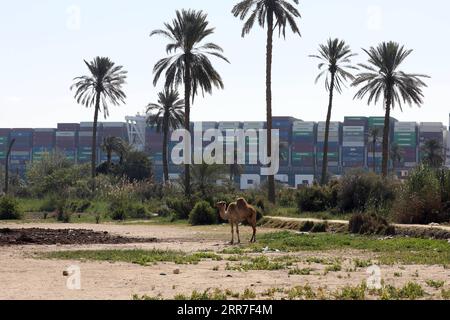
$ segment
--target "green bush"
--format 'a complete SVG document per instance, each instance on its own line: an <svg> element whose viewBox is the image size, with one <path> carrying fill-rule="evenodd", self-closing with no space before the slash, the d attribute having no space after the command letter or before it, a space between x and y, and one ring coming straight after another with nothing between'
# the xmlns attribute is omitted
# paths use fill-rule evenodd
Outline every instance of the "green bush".
<svg viewBox="0 0 450 320"><path fill-rule="evenodd" d="M311 187L301 187L297 193L297 202L298 208L300 212L319 212L326 211L331 205L331 193L328 187L313 186Z"/></svg>
<svg viewBox="0 0 450 320"><path fill-rule="evenodd" d="M396 199L396 184L394 181L385 179L373 173L367 173L361 170L354 170L344 175L341 180L338 187L338 208L343 212L363 212L370 207L375 208L380 208L389 205Z"/></svg>
<svg viewBox="0 0 450 320"><path fill-rule="evenodd" d="M448 180L447 172L443 171L439 172L427 166L421 166L412 171L407 180L401 189L399 199L394 208L394 216L396 221L400 223L411 224L424 224L446 222L450 221L450 211L447 211L446 204L446 199L450 192L447 188Z"/></svg>
<svg viewBox="0 0 450 320"><path fill-rule="evenodd" d="M39 209L40 211L48 213L51 212L55 212L57 208L57 201L55 197L51 197L51 196L45 198Z"/></svg>
<svg viewBox="0 0 450 320"><path fill-rule="evenodd" d="M178 219L183 220L184 220L188 219L190 214L194 207L193 202L193 201L183 197L179 197L181 198L175 198L167 199L166 202L167 206L177 214Z"/></svg>
<svg viewBox="0 0 450 320"><path fill-rule="evenodd" d="M385 219L376 214L363 213L359 213L353 215L349 223L349 232L354 234L369 235L395 235L395 228L388 223Z"/></svg>
<svg viewBox="0 0 450 320"><path fill-rule="evenodd" d="M71 217L70 207L69 206L67 202L67 199L63 198L62 198L56 200L56 218L58 222L66 223L70 223Z"/></svg>
<svg viewBox="0 0 450 320"><path fill-rule="evenodd" d="M212 208L208 202L202 201L196 204L194 208L191 212L189 216L189 221L191 225L211 225L217 223L217 218L216 211Z"/></svg>
<svg viewBox="0 0 450 320"><path fill-rule="evenodd" d="M4 196L0 198L0 220L14 220L21 219L21 212L20 208L19 203L15 198L8 196Z"/></svg>
<svg viewBox="0 0 450 320"><path fill-rule="evenodd" d="M130 218L133 219L146 219L150 218L148 211L144 204L130 200L118 199L111 202L110 207L110 215L112 220L119 221L123 221Z"/></svg>

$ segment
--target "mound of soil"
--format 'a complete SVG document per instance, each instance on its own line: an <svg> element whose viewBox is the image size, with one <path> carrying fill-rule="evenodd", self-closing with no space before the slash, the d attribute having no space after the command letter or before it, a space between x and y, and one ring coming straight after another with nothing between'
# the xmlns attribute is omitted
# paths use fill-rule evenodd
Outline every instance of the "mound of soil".
<svg viewBox="0 0 450 320"><path fill-rule="evenodd" d="M131 238L111 235L107 232L95 232L91 230L63 229L59 230L30 228L31 229L10 229L0 229L0 246L15 245L78 245L101 244L118 244L141 243L149 243L156 242L157 238Z"/></svg>

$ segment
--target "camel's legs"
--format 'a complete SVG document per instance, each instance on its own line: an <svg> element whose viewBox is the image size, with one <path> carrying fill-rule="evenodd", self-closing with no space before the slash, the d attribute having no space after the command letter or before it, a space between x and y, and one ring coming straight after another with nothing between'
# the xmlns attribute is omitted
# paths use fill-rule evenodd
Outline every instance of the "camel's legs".
<svg viewBox="0 0 450 320"><path fill-rule="evenodd" d="M253 230L253 234L252 238L250 242L252 243L256 243L256 231L257 231L255 226L252 226Z"/></svg>
<svg viewBox="0 0 450 320"><path fill-rule="evenodd" d="M241 242L240 237L239 225L237 222L236 227L238 240L238 244L242 243Z"/></svg>
<svg viewBox="0 0 450 320"><path fill-rule="evenodd" d="M235 224L231 223L231 229L232 239L230 243L232 246L234 243L234 225Z"/></svg>

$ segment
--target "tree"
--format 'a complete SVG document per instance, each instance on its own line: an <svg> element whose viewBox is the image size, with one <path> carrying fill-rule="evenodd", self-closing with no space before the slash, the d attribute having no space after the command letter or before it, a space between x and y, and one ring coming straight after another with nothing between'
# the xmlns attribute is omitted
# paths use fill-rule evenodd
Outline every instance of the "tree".
<svg viewBox="0 0 450 320"><path fill-rule="evenodd" d="M211 56L216 57L227 62L230 62L222 55L223 49L215 43L206 43L202 44L205 39L214 33L215 28L209 28L209 23L207 20L207 15L203 11L187 10L176 11L176 17L171 24L165 22L165 29L155 30L150 35L162 35L169 39L169 43L166 48L166 53L172 56L159 60L154 67L154 85L156 85L165 70L165 85L166 89L174 89L180 85L184 84L185 104L185 114L184 125L186 133L190 132L190 110L196 96L201 89L202 94L207 93L211 94L213 87L223 89L224 85L220 75L213 66L209 58ZM191 196L190 183L190 166L187 162L185 165L185 175L184 179L186 196Z"/></svg>
<svg viewBox="0 0 450 320"><path fill-rule="evenodd" d="M388 175L389 151L390 123L390 117L391 111L397 104L402 111L402 103L415 104L420 107L423 102L423 93L422 88L427 86L421 78L428 78L428 76L419 74L410 74L399 70L402 63L414 50L407 50L402 46L395 42L383 42L376 48L372 47L368 50L363 49L369 57L368 64L359 64L366 71L359 73L352 85L355 86L363 85L356 94L355 98L362 99L368 95L368 106L373 102L376 104L382 97L386 113L383 136L383 150L382 173L385 179Z"/></svg>
<svg viewBox="0 0 450 320"><path fill-rule="evenodd" d="M91 62L84 61L90 72L90 75L78 77L74 79L74 83L71 87L71 90L75 89L75 98L78 103L88 107L95 107L94 116L91 165L92 185L93 190L95 190L95 186L97 147L97 129L99 112L103 111L105 118L109 117L108 103L117 106L125 102L126 96L122 88L125 83L127 76L127 71L124 71L122 66L117 66L108 57L97 57Z"/></svg>
<svg viewBox="0 0 450 320"><path fill-rule="evenodd" d="M163 163L164 179L166 183L169 181L168 147L169 137L169 131L178 129L178 128L182 127L184 119L184 112L185 104L184 100L179 98L179 93L175 90L166 88L165 91L158 93L159 98L158 103L152 103L148 105L147 110L148 117L147 121L149 125L156 127L157 132L163 132Z"/></svg>
<svg viewBox="0 0 450 320"><path fill-rule="evenodd" d="M9 165L11 152L14 145L16 141L15 139L12 139L9 144L6 156L5 165L5 186L4 191L6 195L8 194L9 184Z"/></svg>
<svg viewBox="0 0 450 320"><path fill-rule="evenodd" d="M267 124L268 137L267 138L267 147L268 157L272 156L272 72L273 50L273 33L278 27L279 35L285 37L286 31L286 27L289 26L294 34L300 35L300 31L295 19L301 17L300 13L290 1L286 0L243 0L235 5L232 11L233 15L245 21L242 32L242 37L250 33L256 21L263 28L267 27L266 58L266 102ZM269 176L269 200L275 204L275 176ZM299 0L292 0L298 6Z"/></svg>
<svg viewBox="0 0 450 320"><path fill-rule="evenodd" d="M373 172L376 173L376 165L377 167L376 158L376 147L380 139L381 131L382 130L378 127L372 127L369 132L369 139L371 143L372 152L373 168Z"/></svg>
<svg viewBox="0 0 450 320"><path fill-rule="evenodd" d="M106 171L109 172L111 167L112 161L112 154L115 153L120 157L124 152L125 146L124 142L121 138L115 137L105 137L103 141L101 148L105 152L107 156L106 167Z"/></svg>
<svg viewBox="0 0 450 320"><path fill-rule="evenodd" d="M393 164L393 169L395 175L396 173L397 167L401 162L403 159L403 151L401 147L396 143L395 143L391 145L390 157L391 157Z"/></svg>
<svg viewBox="0 0 450 320"><path fill-rule="evenodd" d="M208 196L216 183L216 182L222 178L226 172L226 170L223 165L219 165L215 164L211 165L205 163L198 165L191 165L192 178L193 186L201 193L204 198Z"/></svg>
<svg viewBox="0 0 450 320"><path fill-rule="evenodd" d="M309 56L320 60L318 67L320 72L315 81L316 83L323 77L325 77L325 88L328 93L329 91L329 100L326 124L324 144L323 161L321 184L325 185L327 181L328 169L328 161L329 139L330 127L332 112L334 92L335 90L340 94L347 81L356 79L349 71L349 69L358 69L351 65L351 58L355 56L348 45L343 40L335 39L329 39L327 43L319 46L319 55L313 55Z"/></svg>
<svg viewBox="0 0 450 320"><path fill-rule="evenodd" d="M142 181L151 180L153 177L152 164L150 160L146 154L142 152L136 151L130 151L124 160L123 164L119 166L119 170L121 175L127 178L131 181Z"/></svg>
<svg viewBox="0 0 450 320"><path fill-rule="evenodd" d="M443 166L444 162L443 151L443 147L437 140L433 139L426 141L422 148L423 156L423 162L433 168L439 168Z"/></svg>

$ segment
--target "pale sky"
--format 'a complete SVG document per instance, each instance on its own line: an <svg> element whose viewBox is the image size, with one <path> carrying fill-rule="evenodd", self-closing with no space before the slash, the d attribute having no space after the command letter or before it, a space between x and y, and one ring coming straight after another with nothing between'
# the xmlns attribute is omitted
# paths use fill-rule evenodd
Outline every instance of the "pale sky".
<svg viewBox="0 0 450 320"><path fill-rule="evenodd" d="M157 37L149 38L150 32L173 18L176 9L186 8L201 9L208 13L211 25L217 28L210 40L222 46L231 64L213 59L214 64L222 75L225 83L225 91L215 90L212 96L197 97L192 116L194 121L259 121L265 119L265 31L257 27L244 39L240 38L242 22L229 13L237 0L168 0L162 1L134 0L18 0L12 1L0 0L1 75L0 80L0 127L55 127L58 122L92 121L93 110L77 105L69 88L74 77L88 73L83 61L98 56L108 56L129 71L128 83L125 88L128 98L125 106L111 108L109 121L124 121L125 116L142 112L147 104L156 100L156 94L162 87L162 83L155 89L152 84L152 69L157 60L165 56L165 39ZM382 41L395 40L415 50L403 66L405 72L424 73L433 76L425 93L425 103L422 109L405 107L403 113L396 109L392 116L405 121L436 121L448 124L450 109L450 65L449 61L450 43L447 39L450 28L450 2L446 0L431 0L426 2L417 0L301 0L299 8L303 17L299 22L303 38L289 34L286 40L276 40L274 45L273 100L274 115L291 116L310 121L324 121L326 112L327 95L322 84L315 85L314 80L317 73L317 62L307 56L315 53L319 44L331 37L344 38L359 55L354 62L366 62L366 56L360 49L375 45ZM366 101L353 101L355 89L350 88L335 98L333 119L339 121L346 115L370 116L383 115L382 105L367 106Z"/></svg>

